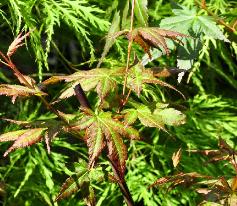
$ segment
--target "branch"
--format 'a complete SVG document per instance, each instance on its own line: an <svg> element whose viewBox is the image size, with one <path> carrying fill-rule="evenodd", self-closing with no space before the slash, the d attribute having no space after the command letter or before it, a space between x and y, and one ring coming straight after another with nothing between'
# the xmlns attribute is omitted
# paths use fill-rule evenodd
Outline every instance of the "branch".
<svg viewBox="0 0 237 206"><path fill-rule="evenodd" d="M200 2L197 0L195 0L195 2L200 8L205 10L208 14L209 15L213 17L214 17L215 21L220 24L224 26L225 26L226 29L231 32L236 32L234 25L233 27L232 27L222 19L215 14L206 7L206 4L204 4Z"/></svg>
<svg viewBox="0 0 237 206"><path fill-rule="evenodd" d="M85 107L91 109L91 107L87 98L80 84L79 84L75 86L74 90L77 98L82 107Z"/></svg>
<svg viewBox="0 0 237 206"><path fill-rule="evenodd" d="M123 195L123 197L125 201L128 206L134 206L135 204L133 200L130 192L124 178L121 178L120 174L119 176L119 171L117 171L116 167L113 162L113 161L109 159L110 163L111 166L115 177L118 181L117 182L121 191Z"/></svg>
<svg viewBox="0 0 237 206"><path fill-rule="evenodd" d="M130 59L131 51L133 40L133 38L131 38L130 42L129 40L128 49L127 62L126 67L126 71L124 83L123 88L123 96L125 96L125 92L127 81L128 71L129 67L129 63ZM132 36L133 27L134 15L135 1L137 0L132 0L131 16L130 29L129 34L130 32Z"/></svg>

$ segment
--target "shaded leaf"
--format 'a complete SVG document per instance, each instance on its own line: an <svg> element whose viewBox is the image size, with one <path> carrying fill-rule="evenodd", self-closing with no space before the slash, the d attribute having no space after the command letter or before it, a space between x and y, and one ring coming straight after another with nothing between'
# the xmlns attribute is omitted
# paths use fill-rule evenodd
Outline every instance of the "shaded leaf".
<svg viewBox="0 0 237 206"><path fill-rule="evenodd" d="M87 167L81 167L81 170L77 172L78 173L66 179L65 183L62 186L59 193L56 198L55 201L58 201L70 196L75 193L79 191L80 190L88 191L89 187L89 183L88 172Z"/></svg>
<svg viewBox="0 0 237 206"><path fill-rule="evenodd" d="M188 9L187 7L175 4L175 8L171 11L176 15L172 17L167 17L162 20L160 24L160 28L168 29L184 33L185 34L189 34L198 38L201 34L201 39L203 36L207 37L222 40L226 42L230 41L225 37L223 33L220 29L216 24L215 20L211 17L204 15L200 15L197 11L195 7L192 7L192 9ZM200 40L196 39L191 39L184 41L184 47L178 47L178 55L177 66L181 69L187 70L191 68L201 49L201 45Z"/></svg>
<svg viewBox="0 0 237 206"><path fill-rule="evenodd" d="M96 67L99 68L103 60L107 54L114 43L115 42L115 38L114 38L113 34L119 31L120 27L119 29L120 19L120 15L119 11L117 11L114 16L112 22L112 23L107 36L106 38L106 42L104 47L103 52L99 61Z"/></svg>

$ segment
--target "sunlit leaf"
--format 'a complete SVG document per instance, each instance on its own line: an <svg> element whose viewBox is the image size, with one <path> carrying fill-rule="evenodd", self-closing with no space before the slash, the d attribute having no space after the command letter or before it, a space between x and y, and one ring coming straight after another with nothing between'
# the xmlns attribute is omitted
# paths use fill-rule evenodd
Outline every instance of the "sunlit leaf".
<svg viewBox="0 0 237 206"><path fill-rule="evenodd" d="M46 128L38 128L34 129L30 129L26 130L20 135L18 135L17 139L14 139L15 141L11 147L4 153L4 157L8 155L12 150L29 146L39 141L42 137L41 135L44 130L46 130Z"/></svg>
<svg viewBox="0 0 237 206"><path fill-rule="evenodd" d="M148 25L148 11L147 7L148 1L146 0L136 0L135 3L134 13L136 18L137 19L140 26L147 27Z"/></svg>
<svg viewBox="0 0 237 206"><path fill-rule="evenodd" d="M16 131L8 132L1 135L0 136L0 142L13 141L14 141L20 137L18 136L20 136L26 132L27 131L29 130L18 130Z"/></svg>
<svg viewBox="0 0 237 206"><path fill-rule="evenodd" d="M173 126L178 125L184 124L185 122L185 115L179 111L174 109L175 108L166 108L164 109L156 109L154 112L154 114L159 116L161 117L163 122L164 122L164 124Z"/></svg>
<svg viewBox="0 0 237 206"><path fill-rule="evenodd" d="M120 15L119 11L115 13L113 18L112 23L106 38L106 42L104 47L103 52L99 61L96 67L99 68L103 60L107 54L114 43L115 41L115 39L112 34L114 34L114 33L119 31Z"/></svg>
<svg viewBox="0 0 237 206"><path fill-rule="evenodd" d="M28 88L28 87L17 85L1 84L0 85L0 95L12 96L12 101L14 104L16 97L20 96L27 97L25 96L38 95L47 95L47 94L41 91L33 89Z"/></svg>
<svg viewBox="0 0 237 206"><path fill-rule="evenodd" d="M26 38L26 37L30 35L30 32L25 33L27 34L22 35L22 31L10 45L7 52L7 56L9 57L13 55L16 51L17 49L23 45L25 44L21 42Z"/></svg>
<svg viewBox="0 0 237 206"><path fill-rule="evenodd" d="M127 149L123 141L122 137L127 137L131 139L139 139L139 132L130 126L126 125L112 117L112 113L102 111L97 114L91 113L93 112L86 113L82 119L74 123L71 129L74 130L79 130L86 129L85 136L86 141L89 149L89 166L92 167L102 151L106 145L108 149L108 156L113 162L120 173L121 177L124 175L125 169L125 164L127 157Z"/></svg>
<svg viewBox="0 0 237 206"><path fill-rule="evenodd" d="M150 53L150 47L159 48L165 49L164 50L167 55L169 55L170 51L167 44L166 39L171 39L178 42L179 43L183 43L176 37L190 37L186 35L178 32L176 32L171 30L161 29L157 27L140 27L142 28L137 28L132 31L132 32L127 34L127 36L130 41L132 40L141 46L149 56L151 60L152 57Z"/></svg>
<svg viewBox="0 0 237 206"><path fill-rule="evenodd" d="M89 149L89 160L90 158L89 166L93 165L96 159L100 154L104 148L105 146L104 135L100 126L97 125L99 124L95 122L89 126L86 130L86 137L87 145Z"/></svg>
<svg viewBox="0 0 237 206"><path fill-rule="evenodd" d="M182 151L181 147L177 152L173 153L172 157L173 165L175 168L176 168L180 161L181 156L182 152Z"/></svg>

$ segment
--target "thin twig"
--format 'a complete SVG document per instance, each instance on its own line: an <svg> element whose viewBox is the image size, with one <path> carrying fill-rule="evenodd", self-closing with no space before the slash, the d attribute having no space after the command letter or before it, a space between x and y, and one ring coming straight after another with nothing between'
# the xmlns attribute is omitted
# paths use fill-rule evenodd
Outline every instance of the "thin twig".
<svg viewBox="0 0 237 206"><path fill-rule="evenodd" d="M132 45L133 41L133 39L131 36L131 40L129 41L128 48L127 62L126 65L126 72L124 81L123 90L123 97L125 94L126 87L128 74L129 64L130 58ZM134 16L135 0L132 0L131 16L130 28L129 33L132 35L133 27Z"/></svg>
<svg viewBox="0 0 237 206"><path fill-rule="evenodd" d="M230 25L226 23L226 22L211 11L206 7L206 5L201 3L197 0L195 0L195 2L200 8L205 10L210 16L214 17L215 21L222 25L226 27L226 29L230 31L231 32L236 32L235 28L230 26Z"/></svg>
<svg viewBox="0 0 237 206"><path fill-rule="evenodd" d="M125 99L124 98L118 110L117 109L117 113L120 113L121 111L128 101L129 97L131 93L132 89L130 88L128 93Z"/></svg>
<svg viewBox="0 0 237 206"><path fill-rule="evenodd" d="M36 89L41 90L36 86L38 85L31 85L24 76L18 69L15 65L10 58L11 57L7 58L6 57L6 56L1 53L2 56L5 57L6 62L8 65L17 76L21 78L21 79L25 84L28 88L32 89ZM68 121L53 107L51 105L43 96L38 96L47 108L52 112L58 116L58 118L60 118L64 123L68 125Z"/></svg>

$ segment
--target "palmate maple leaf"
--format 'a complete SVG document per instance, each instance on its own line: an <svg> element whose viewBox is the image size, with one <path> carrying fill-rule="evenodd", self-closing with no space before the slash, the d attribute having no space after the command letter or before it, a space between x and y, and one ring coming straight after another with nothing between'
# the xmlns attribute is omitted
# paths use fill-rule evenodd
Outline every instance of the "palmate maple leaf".
<svg viewBox="0 0 237 206"><path fill-rule="evenodd" d="M123 75L124 68L115 68L111 69L105 68L96 68L88 71L79 71L67 76L54 76L50 78L42 83L44 85L53 84L59 81L63 80L70 83L68 88L67 88L63 91L59 97L59 99L64 99L69 97L75 95L74 88L76 85L80 84L82 87L84 91L89 91L93 89L95 89L99 96L101 100L105 98L116 86L119 81L123 76L124 74Z"/></svg>
<svg viewBox="0 0 237 206"><path fill-rule="evenodd" d="M124 117L124 121L126 125L130 125L133 124L138 118L141 123L142 124L147 127L153 127L158 128L168 133L168 132L165 127L165 125L173 126L177 125L181 125L185 123L186 116L179 111L174 109L175 108L167 108L169 104L165 104L157 103L156 107L153 111L147 106L134 101L130 101L129 103L134 107L132 108L123 110L122 113L125 114Z"/></svg>
<svg viewBox="0 0 237 206"><path fill-rule="evenodd" d="M0 95L12 96L12 102L13 104L18 96L25 97L35 95L47 95L47 94L37 89L33 89L23 86L19 85L1 84L0 85Z"/></svg>
<svg viewBox="0 0 237 206"><path fill-rule="evenodd" d="M5 157L6 156L12 151L15 149L20 148L26 147L31 145L39 141L42 137L41 135L43 131L47 129L48 128L36 128L32 129L21 130L10 132L0 135L0 142L13 141L14 141L13 145L5 152L3 156Z"/></svg>
<svg viewBox="0 0 237 206"><path fill-rule="evenodd" d="M99 113L95 113L88 109L83 108L84 113L84 117L79 120L72 125L69 130L81 130L85 129L85 140L89 149L89 167L92 167L104 148L107 147L108 151L108 156L112 162L116 165L117 169L120 173L120 177L124 177L126 158L127 160L127 150L126 146L123 142L122 137L127 137L131 139L139 139L139 135L137 130L136 130L130 126L126 126L121 122L113 118L111 112L107 112L101 111Z"/></svg>
<svg viewBox="0 0 237 206"><path fill-rule="evenodd" d="M138 64L134 65L128 72L127 87L133 91L139 96L145 84L157 84L162 86L167 87L176 91L177 92L185 99L184 95L178 90L173 86L161 80L156 77L157 75L153 68L145 68L140 61Z"/></svg>
<svg viewBox="0 0 237 206"><path fill-rule="evenodd" d="M140 27L134 29L130 32L129 30L124 30L112 33L110 31L106 39L106 44L103 50L103 53L98 65L99 67L100 65L112 46L115 42L115 38L116 39L121 36L126 36L129 41L133 41L142 47L144 51L148 54L149 58L152 59L152 54L151 56L150 49L151 47L158 48L163 48L167 56L168 55L170 54L170 50L168 47L167 43L167 39L170 39L179 43L179 44L183 44L179 37L191 37L191 36L174 31L166 29L162 29L158 27Z"/></svg>
<svg viewBox="0 0 237 206"><path fill-rule="evenodd" d="M4 153L4 156L6 156L12 151L15 149L22 148L29 146L38 142L43 138L44 136L48 152L49 154L50 152L50 143L54 137L55 138L63 129L63 124L60 122L56 120L38 121L28 122L30 121L22 121L7 119L2 119L7 121L21 126L25 128L20 130L5 133L1 135L0 136L0 142L14 141L13 145Z"/></svg>

